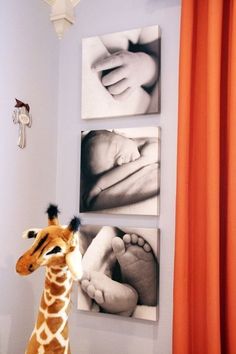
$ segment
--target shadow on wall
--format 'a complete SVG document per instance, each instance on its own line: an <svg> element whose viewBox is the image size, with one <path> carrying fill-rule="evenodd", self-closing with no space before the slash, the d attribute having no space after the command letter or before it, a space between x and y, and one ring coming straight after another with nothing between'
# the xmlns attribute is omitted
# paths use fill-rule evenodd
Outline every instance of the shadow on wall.
<svg viewBox="0 0 236 354"><path fill-rule="evenodd" d="M6 258L0 266L1 291L0 311L1 323L4 323L4 327L1 325L0 332L0 353L9 354L16 354L23 353L30 335L33 323L34 313L33 301L34 297L32 287L29 280L24 279L24 284L21 278L15 273L15 263L16 261L12 255Z"/></svg>

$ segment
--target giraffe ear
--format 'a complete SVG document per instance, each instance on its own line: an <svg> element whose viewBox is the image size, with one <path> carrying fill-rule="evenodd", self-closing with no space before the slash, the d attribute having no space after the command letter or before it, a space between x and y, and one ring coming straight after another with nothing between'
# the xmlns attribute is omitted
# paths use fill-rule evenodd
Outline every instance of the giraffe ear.
<svg viewBox="0 0 236 354"><path fill-rule="evenodd" d="M71 273L74 280L81 280L83 274L82 263L82 255L79 249L79 244L77 244L72 252L69 252L66 256L66 262L69 269Z"/></svg>
<svg viewBox="0 0 236 354"><path fill-rule="evenodd" d="M82 277L83 272L82 269L82 255L79 248L78 230L80 225L80 220L78 217L74 217L70 222L67 228L65 228L64 232L65 236L69 242L70 251L66 256L66 262L74 280L80 280Z"/></svg>
<svg viewBox="0 0 236 354"><path fill-rule="evenodd" d="M42 230L38 228L30 228L32 229L25 230L22 235L23 238L28 239L32 238L36 238L38 233Z"/></svg>

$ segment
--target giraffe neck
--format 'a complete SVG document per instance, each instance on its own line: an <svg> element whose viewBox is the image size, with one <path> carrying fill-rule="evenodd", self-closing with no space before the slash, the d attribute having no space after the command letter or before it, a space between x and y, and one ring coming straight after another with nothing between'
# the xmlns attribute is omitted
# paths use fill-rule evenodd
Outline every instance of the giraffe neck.
<svg viewBox="0 0 236 354"><path fill-rule="evenodd" d="M45 287L41 299L37 321L30 341L36 341L37 345L37 353L40 354L56 352L56 349L61 350L60 353L65 354L69 353L68 324L68 316L72 283L72 276L67 267L47 267L46 270Z"/></svg>

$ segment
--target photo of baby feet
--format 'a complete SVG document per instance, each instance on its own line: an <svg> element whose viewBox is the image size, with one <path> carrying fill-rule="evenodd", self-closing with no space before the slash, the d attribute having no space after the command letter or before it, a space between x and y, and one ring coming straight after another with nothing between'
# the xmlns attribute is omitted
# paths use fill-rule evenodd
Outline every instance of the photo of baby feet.
<svg viewBox="0 0 236 354"><path fill-rule="evenodd" d="M82 288L88 295L91 298L95 300L97 304L101 306L105 312L128 316L132 314L136 305L137 305L138 295L135 289L131 286L127 284L123 284L115 281L110 278L104 274L100 272L93 271L90 273L85 273L81 282Z"/></svg>
<svg viewBox="0 0 236 354"><path fill-rule="evenodd" d="M135 287L139 296L138 303L153 306L157 305L157 276L158 270L156 261L150 245L141 237L135 234L125 234L122 239L117 237L112 240L112 247L115 255L120 265L123 281Z"/></svg>
<svg viewBox="0 0 236 354"><path fill-rule="evenodd" d="M159 275L159 230L151 229L118 228L109 226L92 226L86 225L81 228L80 235L82 244L84 239L88 240L88 233L90 236L90 241L83 253L83 257L82 262L84 271L83 276L79 284L78 301L78 309L92 311L94 307L100 312L155 321L157 319Z"/></svg>

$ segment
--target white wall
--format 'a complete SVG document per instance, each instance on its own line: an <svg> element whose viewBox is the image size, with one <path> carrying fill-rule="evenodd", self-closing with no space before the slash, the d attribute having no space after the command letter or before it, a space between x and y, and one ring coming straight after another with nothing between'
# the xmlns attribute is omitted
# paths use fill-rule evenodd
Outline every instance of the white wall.
<svg viewBox="0 0 236 354"><path fill-rule="evenodd" d="M121 1L113 0L82 0L76 9L77 17L76 23L65 36L61 43L60 54L59 109L57 197L58 202L63 210L62 216L65 223L78 210L79 190L79 156L80 130L113 127L125 127L158 125L162 126L161 197L161 218L110 215L104 216L95 215L82 216L84 223L107 224L120 226L125 225L151 228L161 226L161 268L160 291L160 316L157 324L98 314L83 313L76 311L76 300L71 314L71 332L72 352L76 354L171 354L172 318L172 295L174 240L175 209L176 147L177 123L177 92L180 0L125 0ZM81 108L81 39L85 37L142 27L159 23L162 30L162 106L160 115L123 118L81 122L80 116Z"/></svg>
<svg viewBox="0 0 236 354"><path fill-rule="evenodd" d="M49 201L57 201L62 211L62 222L67 222L74 213L78 213L79 187L79 156L80 130L107 127L128 127L150 125L162 125L162 147L161 214L160 218L151 217L91 216L83 216L83 221L89 223L124 225L143 227L161 227L161 265L160 316L157 324L109 316L84 313L76 311L75 294L71 318L71 341L73 354L171 354L173 260L174 242L174 225L177 107L177 88L180 0L98 0L82 0L76 9L77 22L66 34L60 45L60 61L58 69L59 43L49 21L49 7L41 0L9 0L4 2L0 12L0 157L0 225L1 229L0 266L1 291L0 314L0 354L19 354L24 352L25 344L32 329L43 282L43 271L39 271L30 277L23 279L14 273L15 261L29 244L20 238L22 231L29 226L45 225L44 209ZM159 23L162 29L162 111L160 115L127 118L84 122L80 122L81 96L81 38L89 36L145 26ZM21 151L17 146L17 128L11 120L15 97L30 103L33 119L33 127L27 130L27 148Z"/></svg>
<svg viewBox="0 0 236 354"><path fill-rule="evenodd" d="M1 1L0 22L0 163L0 222L1 236L0 259L0 277L1 281L0 298L0 354L19 354L24 352L25 345L33 326L35 311L38 306L38 300L42 286L42 273L39 272L26 279L21 278L16 274L14 269L16 260L29 245L28 241L21 239L21 234L24 229L30 226L45 225L46 219L44 211L49 201L54 201L56 196L56 155L57 133L57 101L58 79L58 58L59 44L49 21L49 14L50 10L47 4L39 0L9 0ZM12 122L12 114L15 103L15 97L30 104L33 117L33 124L31 129L27 129L27 147L22 150L17 147L18 129Z"/></svg>

